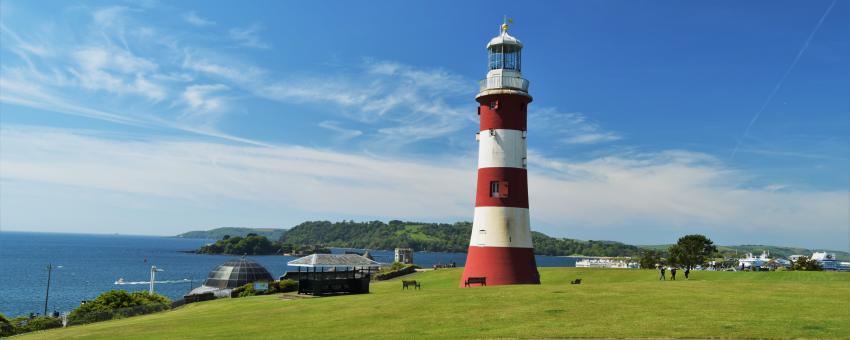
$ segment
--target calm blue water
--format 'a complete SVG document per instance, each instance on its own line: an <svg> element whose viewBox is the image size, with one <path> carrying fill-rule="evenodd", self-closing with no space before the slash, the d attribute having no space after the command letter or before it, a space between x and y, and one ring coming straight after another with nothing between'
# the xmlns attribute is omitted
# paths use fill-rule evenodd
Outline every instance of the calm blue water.
<svg viewBox="0 0 850 340"><path fill-rule="evenodd" d="M154 265L165 270L157 274L157 281L181 281L173 283L156 283L156 291L172 299L179 299L192 288L200 285L212 269L235 256L219 255L199 255L180 252L196 249L212 240L139 236L42 233L0 232L0 313L12 316L43 312L48 263L61 267L53 270L48 311L69 311L79 306L80 301L93 299L103 292L113 289L124 289L130 291L143 291L148 289L148 284L128 285L114 285L117 278L124 278L125 282L148 282L150 266ZM423 267L430 267L438 263L456 263L459 267L465 263L466 253L439 253L419 252L414 254L415 263ZM287 256L252 256L251 258L263 265L276 277L293 268L287 268L286 263L295 258ZM575 266L575 258L537 256L538 266ZM394 257L392 251L369 251L378 262L391 262ZM186 278L191 282L182 282Z"/></svg>

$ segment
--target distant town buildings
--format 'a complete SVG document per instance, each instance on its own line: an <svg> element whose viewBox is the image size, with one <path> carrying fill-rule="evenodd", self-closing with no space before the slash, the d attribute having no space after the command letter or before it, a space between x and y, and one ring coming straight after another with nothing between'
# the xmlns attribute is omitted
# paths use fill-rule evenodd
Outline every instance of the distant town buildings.
<svg viewBox="0 0 850 340"><path fill-rule="evenodd" d="M796 261L803 256L817 261L822 269L826 271L850 271L850 263L838 261L835 253L819 252L814 252L811 256L801 255L790 255L788 259L776 258L771 258L768 252L764 251L760 256L756 257L751 253L747 253L745 257L738 260L739 269L746 270L774 270L778 268L791 268Z"/></svg>
<svg viewBox="0 0 850 340"><path fill-rule="evenodd" d="M612 268L631 269L635 269L641 267L637 261L622 259L603 257L598 257L596 258L585 258L580 260L576 262L576 267L587 268Z"/></svg>
<svg viewBox="0 0 850 340"><path fill-rule="evenodd" d="M395 248L394 255L394 261L405 264L413 264L413 250L410 248Z"/></svg>

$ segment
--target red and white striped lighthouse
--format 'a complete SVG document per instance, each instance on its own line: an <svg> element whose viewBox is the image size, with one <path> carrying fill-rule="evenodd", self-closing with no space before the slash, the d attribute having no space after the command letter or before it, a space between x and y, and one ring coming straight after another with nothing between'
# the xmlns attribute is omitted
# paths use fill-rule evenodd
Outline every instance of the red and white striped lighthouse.
<svg viewBox="0 0 850 340"><path fill-rule="evenodd" d="M475 98L479 104L480 127L478 135L479 151L476 198L473 226L466 264L460 284L462 288L469 277L485 277L487 285L524 284L539 284L540 280L535 261L530 228L526 162L527 106L533 99L528 93L528 81L521 76L521 42L507 33L508 25L502 24L500 34L487 44L489 67L488 77L480 82L480 91Z"/></svg>

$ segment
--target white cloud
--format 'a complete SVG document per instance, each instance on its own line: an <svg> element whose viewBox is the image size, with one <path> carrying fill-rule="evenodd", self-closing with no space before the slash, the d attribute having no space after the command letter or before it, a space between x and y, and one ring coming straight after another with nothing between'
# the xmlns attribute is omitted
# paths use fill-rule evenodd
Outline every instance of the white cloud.
<svg viewBox="0 0 850 340"><path fill-rule="evenodd" d="M262 81L267 72L261 68L249 65L247 66L234 61L218 61L207 58L198 58L188 51L186 51L183 60L182 67L189 70L233 82L239 85L247 88L251 88Z"/></svg>
<svg viewBox="0 0 850 340"><path fill-rule="evenodd" d="M195 26L203 27L215 24L215 22L211 20L201 17L194 11L184 14L183 18L189 23Z"/></svg>
<svg viewBox="0 0 850 340"><path fill-rule="evenodd" d="M154 82L147 79L145 74L153 72L158 68L157 64L147 59L136 56L127 51L113 47L90 46L76 50L72 55L79 67L68 70L77 78L83 88L94 90L101 90L120 94L129 93L141 95L155 101L161 101L167 97L166 89Z"/></svg>
<svg viewBox="0 0 850 340"><path fill-rule="evenodd" d="M225 101L223 97L219 96L213 96L212 93L223 91L228 89L228 87L222 84L214 84L210 85L192 85L187 87L183 94L183 98L186 103L192 110L207 111L211 111L215 112L224 109Z"/></svg>
<svg viewBox="0 0 850 340"><path fill-rule="evenodd" d="M53 55L54 53L47 45L42 42L36 42L29 38L25 39L10 29L2 23L0 23L0 31L13 39L15 43L15 49L19 51L19 56L21 53L26 55L30 54L42 57L48 57Z"/></svg>
<svg viewBox="0 0 850 340"><path fill-rule="evenodd" d="M363 135L362 131L354 129L349 129L341 127L339 123L334 121L323 121L318 124L318 126L332 131L337 133L336 138L338 140L344 141Z"/></svg>
<svg viewBox="0 0 850 340"><path fill-rule="evenodd" d="M605 131L596 123L589 120L583 113L566 113L560 112L553 108L539 108L529 113L529 130L535 131L535 133L546 136L566 144L595 144L616 141L622 139L620 135L611 131Z"/></svg>
<svg viewBox="0 0 850 340"><path fill-rule="evenodd" d="M96 10L93 14L94 23L102 27L110 27L123 24L123 14L131 9L123 6L113 6Z"/></svg>
<svg viewBox="0 0 850 340"><path fill-rule="evenodd" d="M140 195L155 200L162 198L200 202L207 206L226 198L236 205L270 204L290 207L316 216L382 216L386 218L445 219L469 220L472 212L475 169L472 160L459 158L419 159L365 156L298 146L237 146L218 143L165 140L113 140L66 130L35 130L6 126L0 135L4 148L1 177L5 181L25 181L67 186ZM663 242L687 232L702 232L721 242L753 242L845 248L835 236L846 235L850 205L847 191L813 191L775 190L741 187L747 175L727 168L718 160L705 154L673 150L657 153L613 156L578 162L544 157L535 151L530 154L529 185L534 229L561 236L641 242ZM26 219L11 212L6 219ZM222 214L230 208L221 206Z"/></svg>
<svg viewBox="0 0 850 340"><path fill-rule="evenodd" d="M612 132L608 132L604 133L589 133L579 134L565 138L563 141L568 144L593 144L611 141L619 140L620 138L618 135Z"/></svg>
<svg viewBox="0 0 850 340"><path fill-rule="evenodd" d="M346 109L340 111L347 118L366 124L382 124L374 138L376 144L389 145L396 148L423 140L443 137L474 124L474 106L469 104L474 93L473 82L441 69L420 69L394 62L368 60L351 74L346 73L331 77L291 77L285 80L255 88L255 94L278 101L325 105L329 102Z"/></svg>
<svg viewBox="0 0 850 340"><path fill-rule="evenodd" d="M247 47L263 49L270 48L270 45L262 41L258 34L262 27L258 24L255 24L246 28L234 28L229 31L229 37L242 46Z"/></svg>

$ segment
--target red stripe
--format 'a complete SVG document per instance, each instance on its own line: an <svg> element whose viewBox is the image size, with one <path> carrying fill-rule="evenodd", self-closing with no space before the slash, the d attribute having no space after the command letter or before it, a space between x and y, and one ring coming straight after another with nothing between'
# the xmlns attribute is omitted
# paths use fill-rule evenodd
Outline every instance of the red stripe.
<svg viewBox="0 0 850 340"><path fill-rule="evenodd" d="M529 101L528 97L517 95L490 95L477 98L480 105L479 111L480 115L480 131L492 129L511 129L525 131L527 127L527 105ZM492 109L490 107L493 102L497 103L496 107Z"/></svg>
<svg viewBox="0 0 850 340"><path fill-rule="evenodd" d="M475 207L491 206L508 207L529 208L527 181L527 173L526 169L519 168L499 167L497 168L482 168L478 169L478 173L476 199ZM491 181L508 181L508 194L506 198L498 197L492 197L490 190Z"/></svg>
<svg viewBox="0 0 850 340"><path fill-rule="evenodd" d="M486 285L529 284L539 284L540 280L532 248L487 247L470 246L462 278L459 286L464 288L467 277L486 277Z"/></svg>

